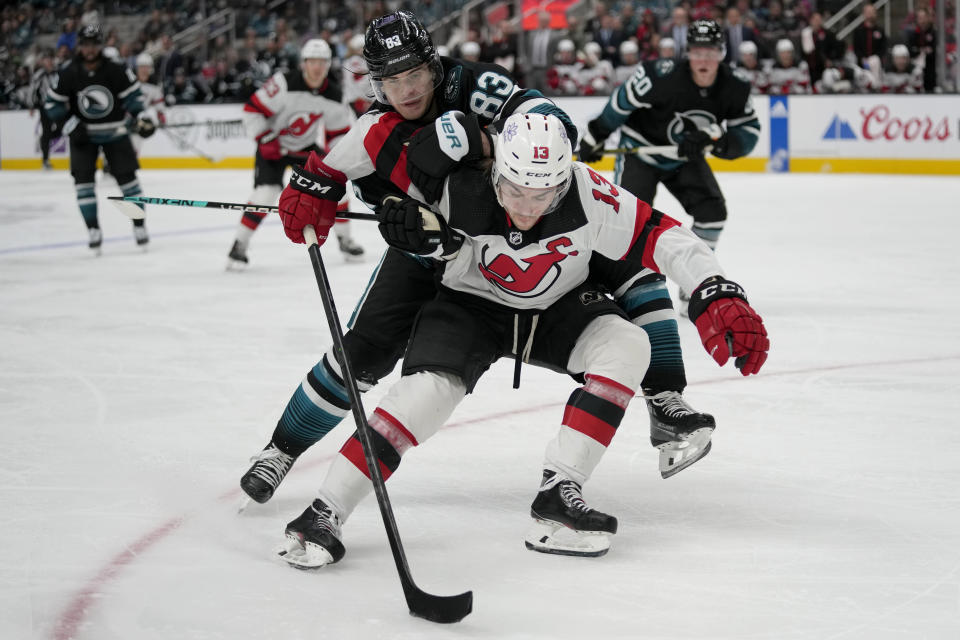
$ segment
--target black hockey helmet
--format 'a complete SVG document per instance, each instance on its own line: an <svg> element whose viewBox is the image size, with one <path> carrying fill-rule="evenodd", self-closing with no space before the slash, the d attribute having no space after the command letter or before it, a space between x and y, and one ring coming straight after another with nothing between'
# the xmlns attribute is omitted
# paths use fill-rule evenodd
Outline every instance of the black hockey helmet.
<svg viewBox="0 0 960 640"><path fill-rule="evenodd" d="M103 34L100 25L96 24L89 24L83 26L80 30L77 37L78 43L91 42L98 44L103 44Z"/></svg>
<svg viewBox="0 0 960 640"><path fill-rule="evenodd" d="M382 80L425 64L432 75L432 88L438 87L443 78L442 66L430 34L415 15L405 10L399 10L373 20L366 31L363 50L363 56L366 62L375 94L381 102L390 104L382 90L383 85Z"/></svg>
<svg viewBox="0 0 960 640"><path fill-rule="evenodd" d="M363 50L363 55L373 80L397 74L430 61L438 57L431 36L417 17L404 9L372 20L366 32Z"/></svg>
<svg viewBox="0 0 960 640"><path fill-rule="evenodd" d="M704 47L723 48L725 41L724 33L718 24L714 20L700 19L690 24L687 35L687 49L695 47Z"/></svg>

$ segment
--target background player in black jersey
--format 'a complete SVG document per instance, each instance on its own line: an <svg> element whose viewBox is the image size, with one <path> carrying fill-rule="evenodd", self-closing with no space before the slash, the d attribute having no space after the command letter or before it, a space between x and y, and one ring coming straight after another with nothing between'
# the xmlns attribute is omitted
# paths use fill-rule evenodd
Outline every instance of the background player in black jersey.
<svg viewBox="0 0 960 640"><path fill-rule="evenodd" d="M102 56L103 38L99 25L87 25L79 32L77 54L60 72L56 82L49 91L44 108L53 122L62 124L62 131L70 137L70 165L76 188L78 204L89 233L89 247L99 254L102 241L102 233L99 226L95 188L96 161L101 148L124 196L140 195L141 191L136 172L139 166L129 135L134 132L145 138L154 134L156 123L144 117L134 120L144 109L137 79L125 65ZM134 236L138 245L145 247L149 240L143 218L133 221Z"/></svg>
<svg viewBox="0 0 960 640"><path fill-rule="evenodd" d="M578 135L568 116L538 92L517 87L506 71L498 65L466 62L438 56L427 31L412 14L401 10L374 21L366 32L364 55L378 102L358 120L340 143L323 160L313 154L302 169L297 167L279 202L286 233L294 242L303 242L302 227L311 224L324 241L349 178L362 199L375 208L387 194L410 194L426 202L437 202L444 178L459 162L490 154L484 126L516 112L551 114L561 119L572 141ZM435 297L434 263L390 247L377 268L349 324L344 343L362 391L368 389L394 368L404 352L416 314L425 302ZM289 401L268 443L241 480L241 487L254 500L266 503L300 454L322 438L349 413L349 404L332 347L307 375ZM662 449L662 460L671 461L665 477L695 462L699 457L685 458L678 450L688 448L682 438L686 433L715 426L712 416L693 411L672 388L685 384L681 359L678 372L674 366L659 369L652 374L668 380L662 383L667 394L650 403L651 423L659 426L656 445L678 449L674 454ZM662 300L648 298L644 283L618 276L631 318L649 311L662 312Z"/></svg>
<svg viewBox="0 0 960 640"><path fill-rule="evenodd" d="M642 63L631 78L614 93L599 116L590 121L580 145L579 157L585 162L595 162L602 157L605 140L613 131L620 130L620 147L637 150L616 158L615 181L643 200L652 203L659 183L663 184L693 218L692 230L712 248L716 246L727 216L724 197L703 153L709 149L718 158L733 159L749 154L759 138L760 126L750 100L750 84L736 76L722 60L724 56L724 35L718 24L710 20L698 20L691 24L687 37L687 58L679 61L663 60ZM677 154L644 154L643 147L677 144ZM681 290L681 311L685 313L688 297Z"/></svg>
<svg viewBox="0 0 960 640"><path fill-rule="evenodd" d="M311 151L323 155L348 131L353 118L348 105L343 104L341 87L329 74L332 55L330 46L323 39L309 39L300 50L300 68L288 72L278 71L253 94L244 106L243 117L246 130L252 134L258 146L255 157L254 190L248 199L248 204L275 206L283 186L284 173L288 166L303 165ZM242 216L230 251L228 267L249 264L247 252L250 239L267 213L248 212ZM335 226L340 249L348 259L361 258L364 249L351 239L349 222L341 219ZM346 211L345 200L339 207Z"/></svg>

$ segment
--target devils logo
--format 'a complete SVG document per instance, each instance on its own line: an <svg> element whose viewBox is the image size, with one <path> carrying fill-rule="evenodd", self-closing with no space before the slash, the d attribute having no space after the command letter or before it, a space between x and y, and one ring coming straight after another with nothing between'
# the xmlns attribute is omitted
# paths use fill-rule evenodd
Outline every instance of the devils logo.
<svg viewBox="0 0 960 640"><path fill-rule="evenodd" d="M521 264L508 254L500 253L488 260L487 255L490 245L485 245L481 252L481 261L477 266L483 276L494 285L505 292L521 298L532 298L543 294L557 281L561 272L561 262L569 255L576 256L578 251L562 252L561 248L571 246L572 242L567 237L559 237L547 243L546 253L520 259Z"/></svg>

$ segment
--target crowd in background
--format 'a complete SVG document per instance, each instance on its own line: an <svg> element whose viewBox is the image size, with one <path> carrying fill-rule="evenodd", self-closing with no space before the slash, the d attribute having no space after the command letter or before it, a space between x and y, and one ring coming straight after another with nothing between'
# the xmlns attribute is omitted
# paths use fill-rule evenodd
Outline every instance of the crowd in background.
<svg viewBox="0 0 960 640"><path fill-rule="evenodd" d="M670 5L665 0L592 1L590 14L580 21L571 16L565 30L550 28L550 14L540 14L538 28L526 32L523 56L518 49L517 22L509 18L486 24L482 10L471 16L469 31L456 29L438 41L446 54L500 63L526 84L552 95L603 95L623 81L637 62L665 57L683 57L687 23L706 16L719 22L728 36L727 62L742 68L741 75L751 81L757 93L910 92L936 92L936 34L927 0L920 0L893 33L886 33L872 5L863 5L864 22L843 42L822 23L844 3L831 0L683 0ZM427 25L448 16L466 0L370 1L355 3L320 1L317 32L310 30L310 1L210 0L201 5L197 0L136 2L81 0L35 0L5 4L0 15L0 110L38 107L31 80L46 67L58 68L73 56L79 27L95 22L104 26L106 53L134 67L138 54L149 53L155 64L153 82L161 86L169 104L243 102L273 71L295 67L300 42L314 35L328 40L340 60L350 55L349 42L372 18L398 8L412 9ZM204 46L182 51L175 35L204 18L199 7L206 6L208 15L230 6L235 16L233 32L221 33ZM952 0L946 42L948 65L956 59L956 43L952 41ZM112 24L129 15L138 28L121 30ZM896 72L908 80L893 88L887 81ZM785 66L790 82L775 81Z"/></svg>

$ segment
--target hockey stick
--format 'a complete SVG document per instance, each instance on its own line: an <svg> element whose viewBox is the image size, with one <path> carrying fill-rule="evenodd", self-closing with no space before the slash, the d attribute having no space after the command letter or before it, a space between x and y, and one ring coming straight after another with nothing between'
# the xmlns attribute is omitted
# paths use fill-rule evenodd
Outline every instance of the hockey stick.
<svg viewBox="0 0 960 640"><path fill-rule="evenodd" d="M165 127L161 127L160 129L177 144L187 148L191 150L195 153L209 162L214 163L219 162L222 158L211 156L187 140L169 130Z"/></svg>
<svg viewBox="0 0 960 640"><path fill-rule="evenodd" d="M235 125L242 124L244 120L238 119L234 120L214 121L198 121L183 123L167 123L163 124L158 127L164 129L175 128L183 128L196 126L219 125Z"/></svg>
<svg viewBox="0 0 960 640"><path fill-rule="evenodd" d="M144 211L136 204L142 204L197 207L202 208L220 209L244 213L261 213L265 214L278 212L279 208L275 206L234 203L224 202L140 196L110 196L109 198L126 215L132 219L141 219L145 217ZM349 212L337 212L336 218L377 221L376 216L371 213Z"/></svg>
<svg viewBox="0 0 960 640"><path fill-rule="evenodd" d="M366 419L351 364L346 355L342 330L334 302L330 284L322 259L314 228L307 225L303 230L322 300L338 361L340 362L342 378L347 391L371 479L410 613L415 616L439 623L453 623L461 620L472 611L472 591L453 596L439 596L426 593L417 587L413 581L399 535L395 519L375 451L370 427Z"/></svg>
<svg viewBox="0 0 960 640"><path fill-rule="evenodd" d="M673 145L665 145L661 146L651 146L631 148L605 148L603 151L604 155L626 155L641 152L645 154L658 154L673 158L677 158L677 146Z"/></svg>

